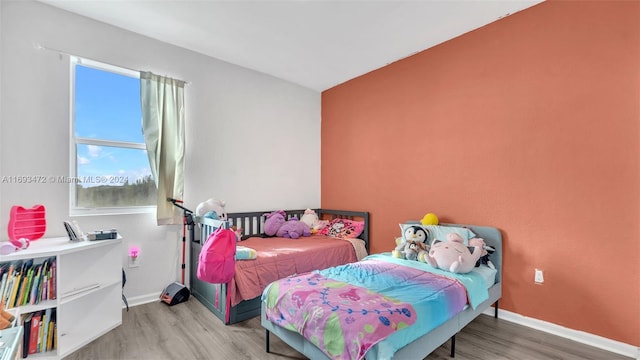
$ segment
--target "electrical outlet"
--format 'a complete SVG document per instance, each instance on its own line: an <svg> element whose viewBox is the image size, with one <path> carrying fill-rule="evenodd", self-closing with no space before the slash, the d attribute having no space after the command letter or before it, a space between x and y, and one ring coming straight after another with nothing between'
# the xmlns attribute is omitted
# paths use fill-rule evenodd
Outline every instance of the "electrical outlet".
<svg viewBox="0 0 640 360"><path fill-rule="evenodd" d="M543 271L538 269L535 269L535 271L534 282L537 284L543 284L544 282Z"/></svg>
<svg viewBox="0 0 640 360"><path fill-rule="evenodd" d="M140 266L140 256L135 257L129 256L129 260L128 265L129 268L138 267Z"/></svg>

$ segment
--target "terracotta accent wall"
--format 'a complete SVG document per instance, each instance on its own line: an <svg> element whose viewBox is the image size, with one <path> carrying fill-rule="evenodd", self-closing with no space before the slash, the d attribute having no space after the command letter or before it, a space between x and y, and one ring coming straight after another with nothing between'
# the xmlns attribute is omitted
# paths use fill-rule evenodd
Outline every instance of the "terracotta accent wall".
<svg viewBox="0 0 640 360"><path fill-rule="evenodd" d="M367 210L371 213L372 252L390 251L400 233L398 223L434 212L442 221L496 226L502 231L505 240L503 297L501 309L640 347L640 24L640 1L549 1L325 91L322 95L321 207ZM534 285L534 268L544 270L545 284Z"/></svg>

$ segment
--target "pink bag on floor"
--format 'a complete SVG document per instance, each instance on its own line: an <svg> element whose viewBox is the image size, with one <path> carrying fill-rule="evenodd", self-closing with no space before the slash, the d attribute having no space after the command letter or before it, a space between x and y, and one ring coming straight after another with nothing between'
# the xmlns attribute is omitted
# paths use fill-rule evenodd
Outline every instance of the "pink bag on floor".
<svg viewBox="0 0 640 360"><path fill-rule="evenodd" d="M235 269L236 235L232 230L220 228L210 234L200 253L197 271L197 278L203 281L211 283L226 283L230 282L234 275Z"/></svg>

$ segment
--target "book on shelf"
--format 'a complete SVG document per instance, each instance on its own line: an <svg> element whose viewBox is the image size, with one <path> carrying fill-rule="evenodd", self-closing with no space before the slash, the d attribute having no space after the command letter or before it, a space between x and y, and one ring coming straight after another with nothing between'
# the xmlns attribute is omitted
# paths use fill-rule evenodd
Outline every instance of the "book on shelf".
<svg viewBox="0 0 640 360"><path fill-rule="evenodd" d="M55 278L56 264L55 257L43 259L41 263L34 263L34 259L12 261L4 263L0 263L0 302L5 304L6 308L16 307L30 304L33 305L37 304L41 301L55 299L56 294L55 287Z"/></svg>
<svg viewBox="0 0 640 360"><path fill-rule="evenodd" d="M49 299L54 300L52 299L56 299L57 295L56 291L57 291L56 283L57 275L56 277L57 267L56 263L55 261L51 263L51 274L50 279L51 283L49 288L50 294Z"/></svg>
<svg viewBox="0 0 640 360"><path fill-rule="evenodd" d="M36 302L40 281L42 268L42 264L41 264L36 267L36 268L31 287L31 290L29 295L29 299L28 303L32 305L36 304Z"/></svg>
<svg viewBox="0 0 640 360"><path fill-rule="evenodd" d="M36 352L38 353L43 352L42 348L44 333L44 329L45 325L46 317L45 313L42 313L38 330L37 342L36 347Z"/></svg>
<svg viewBox="0 0 640 360"><path fill-rule="evenodd" d="M50 321L51 323L52 309L48 307L45 311L44 317L42 323L42 329L43 329L41 333L42 335L40 341L41 342L40 346L41 352L45 352L47 349L46 343L47 343L49 329Z"/></svg>
<svg viewBox="0 0 640 360"><path fill-rule="evenodd" d="M43 276L42 287L40 290L40 294L39 297L40 301L42 301L47 300L46 293L47 295L48 281L48 277L45 273Z"/></svg>
<svg viewBox="0 0 640 360"><path fill-rule="evenodd" d="M12 290L9 299L7 308L16 306L16 304L15 300L18 293L18 289L19 289L22 277L22 276L21 272L18 272L16 276L12 285Z"/></svg>
<svg viewBox="0 0 640 360"><path fill-rule="evenodd" d="M40 326L41 314L40 310L36 312L34 312L31 320L30 337L29 342L28 355L37 353L37 348Z"/></svg>
<svg viewBox="0 0 640 360"><path fill-rule="evenodd" d="M57 322L55 322L53 326L53 330L52 345L52 350L58 349L57 348Z"/></svg>
<svg viewBox="0 0 640 360"><path fill-rule="evenodd" d="M0 282L0 302L2 302L3 296L4 292L5 294L5 290L9 269L9 263L2 263L4 264L0 264L0 275L1 273Z"/></svg>
<svg viewBox="0 0 640 360"><path fill-rule="evenodd" d="M25 301L24 301L26 292L27 293L29 293L30 286L32 281L33 271L31 266L28 266L28 267L24 269L24 274L25 272L18 296L16 300L16 306L25 305Z"/></svg>
<svg viewBox="0 0 640 360"><path fill-rule="evenodd" d="M46 348L47 352L55 349L55 330L57 321L56 320L56 309L52 309L51 317L48 328L48 335L46 341L47 346Z"/></svg>
<svg viewBox="0 0 640 360"><path fill-rule="evenodd" d="M22 358L26 358L27 357L29 353L30 339L31 325L33 313L30 313L25 316L22 325L23 323L23 335L22 354Z"/></svg>
<svg viewBox="0 0 640 360"><path fill-rule="evenodd" d="M7 295L10 291L11 285L13 280L12 276L9 276L6 283L5 288L5 290L2 295L1 293L0 302L1 302L6 305L4 306L8 308L9 308L8 299Z"/></svg>

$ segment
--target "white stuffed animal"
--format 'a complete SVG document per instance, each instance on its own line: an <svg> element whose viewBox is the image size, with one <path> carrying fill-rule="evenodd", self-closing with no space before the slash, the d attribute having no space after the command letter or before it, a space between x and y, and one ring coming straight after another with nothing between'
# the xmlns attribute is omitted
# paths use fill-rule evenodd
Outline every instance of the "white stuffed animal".
<svg viewBox="0 0 640 360"><path fill-rule="evenodd" d="M196 216L203 216L207 213L211 211L215 212L220 220L227 220L227 213L225 209L225 205L226 205L225 201L212 198L200 203L196 208L195 212Z"/></svg>
<svg viewBox="0 0 640 360"><path fill-rule="evenodd" d="M300 220L301 221L309 226L311 233L315 233L325 227L329 222L326 220L319 220L319 218L315 211L311 209L306 209Z"/></svg>
<svg viewBox="0 0 640 360"><path fill-rule="evenodd" d="M306 209L300 220L309 226L309 228L313 228L313 227L319 220L319 219L315 211L311 209Z"/></svg>

